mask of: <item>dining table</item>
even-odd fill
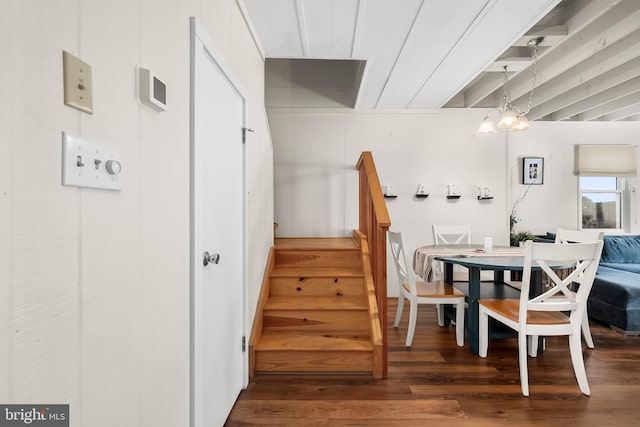
[[[491,251],[486,251],[483,245],[473,244],[440,244],[436,245],[428,245],[419,247],[415,250],[413,260],[413,267],[416,274],[426,281],[439,280],[443,279],[442,274],[441,263],[434,259],[439,256],[462,256],[471,257],[504,256],[517,256],[525,254],[522,247],[506,246],[492,246]]]
[[[524,255],[509,255],[505,256],[487,254],[483,256],[469,256],[465,255],[443,256],[435,256],[434,260],[444,262],[444,281],[465,292],[467,305],[466,328],[471,353],[478,354],[479,350],[479,311],[478,300],[482,298],[519,298],[519,291],[514,292],[514,288],[505,283],[505,271],[517,271],[522,272],[524,267]],[[544,286],[542,269],[534,263],[531,268],[531,276],[530,297],[541,294]],[[468,269],[468,283],[453,282],[453,270],[454,264]],[[480,273],[484,270],[490,270],[494,272],[493,282],[480,281]],[[552,263],[548,265],[553,269],[562,269],[567,267],[566,263]],[[544,341],[541,336],[538,348],[539,353],[544,350]],[[490,329],[490,337],[499,336],[505,336],[496,334]]]

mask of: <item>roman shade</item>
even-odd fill
[[[637,176],[636,146],[630,145],[575,145],[574,174],[581,176],[604,176],[633,177]]]

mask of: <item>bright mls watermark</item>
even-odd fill
[[[0,405],[0,427],[32,426],[53,427],[69,427],[69,404],[45,405],[27,405],[13,404],[11,405]]]

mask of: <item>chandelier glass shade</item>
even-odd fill
[[[520,115],[519,117],[518,115],[518,122],[510,128],[511,130],[515,131],[526,130],[530,128],[531,126],[528,119],[524,115]]]
[[[497,133],[494,123],[487,115],[484,119],[479,128],[477,132],[479,134],[493,134]]]
[[[518,115],[513,109],[507,109],[502,112],[499,123],[498,122],[497,126],[502,129],[510,129],[517,124],[519,120]]]

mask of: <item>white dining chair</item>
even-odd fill
[[[435,245],[456,244],[471,244],[470,225],[434,225],[432,227]],[[453,281],[468,281],[468,273],[464,270],[457,269],[454,273]],[[432,267],[435,275],[439,279],[443,278],[442,262],[434,262]],[[439,319],[444,318],[439,314]],[[439,313],[440,313],[440,309],[438,308]]]
[[[596,230],[573,230],[558,228],[556,231],[555,244],[581,243],[598,241],[602,241],[604,236],[604,232]],[[583,321],[582,319],[582,333],[588,348],[593,348],[595,347],[593,339],[591,334],[588,316],[588,311],[585,306]]]
[[[471,238],[470,225],[434,225],[432,227],[435,246],[446,244],[471,244]],[[467,270],[458,266],[454,266],[453,279],[454,282],[467,282],[469,278]],[[436,261],[432,267],[435,276],[439,278],[443,278],[444,274],[441,262]],[[444,326],[444,310],[437,304],[438,321],[440,326]],[[488,280],[492,280],[492,273],[483,274],[483,279]]]
[[[518,332],[519,361],[521,388],[523,396],[529,396],[527,357],[527,342],[529,337],[532,350],[537,350],[537,336],[568,336],[571,359],[580,390],[586,395],[590,394],[582,353],[581,336],[581,327],[588,296],[591,289],[602,251],[603,242],[579,243],[568,245],[528,242],[524,243],[524,264],[522,286],[520,299],[479,299],[479,356],[487,358],[489,331],[489,316]],[[538,265],[547,275],[554,285],[540,295],[529,297],[532,265]],[[562,280],[548,265],[560,263],[574,267],[573,271]],[[568,288],[575,282],[580,283],[576,293]]]
[[[398,276],[399,292],[398,305],[394,323],[394,328],[398,327],[403,311],[405,298],[409,301],[410,306],[408,331],[405,346],[410,347],[414,336],[417,319],[418,304],[453,304],[456,308],[456,341],[458,346],[464,346],[464,329],[465,297],[463,293],[452,286],[442,281],[428,282],[416,281],[415,275],[409,265],[405,252],[401,233],[389,231],[388,234],[390,247],[396,271]]]
[[[470,225],[456,225],[452,226],[446,225],[432,225],[435,245],[446,244],[470,244],[471,242]]]

